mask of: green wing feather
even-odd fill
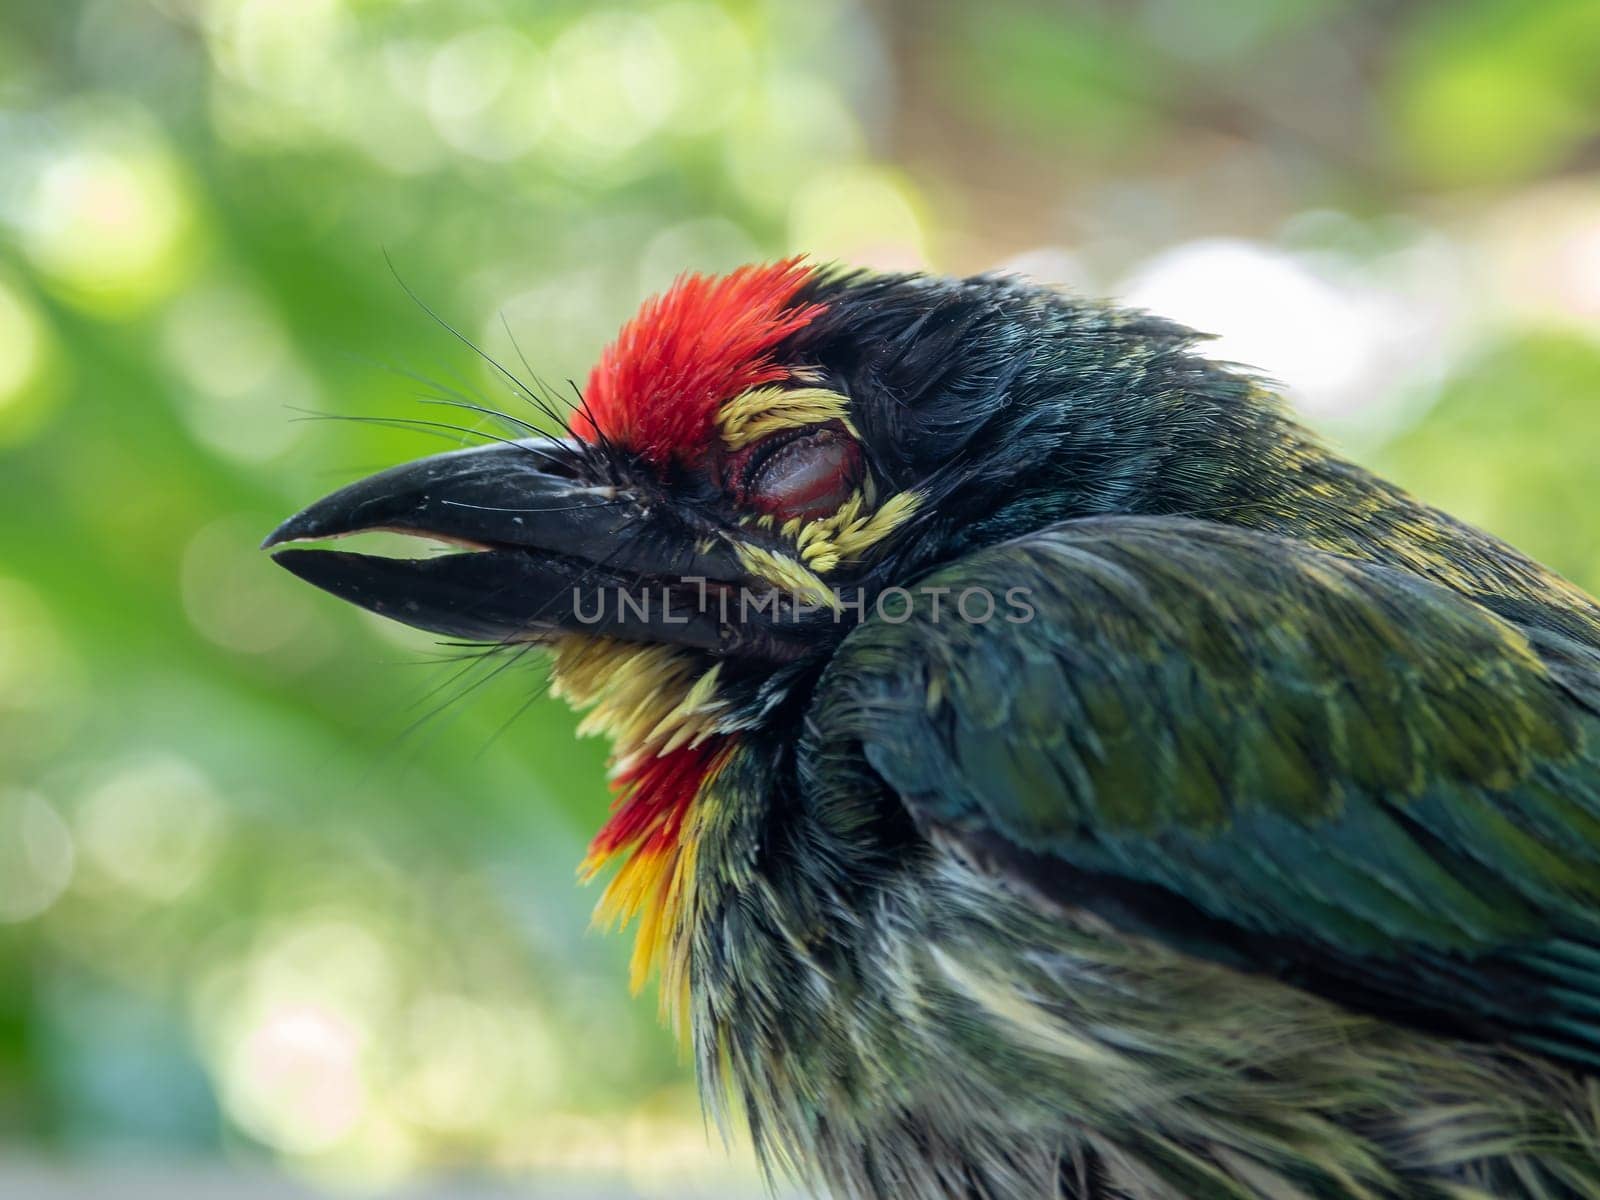
[[[924,581],[943,592],[939,620],[925,591],[908,621],[864,623],[836,654],[812,714],[813,740],[854,747],[922,825],[1039,890],[1191,951],[1283,977],[1351,1003],[1520,1043],[1562,1057],[1600,1063],[1600,652],[1547,631],[1521,627],[1452,592],[1397,570],[1322,553],[1298,543],[1194,521],[1128,518],[1068,523],[974,555]],[[951,602],[965,589],[1025,589],[1033,618],[1005,605],[984,625],[959,619]]]

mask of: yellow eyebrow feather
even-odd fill
[[[850,425],[848,399],[840,393],[819,387],[786,388],[769,386],[749,390],[727,401],[719,411],[717,418],[718,429],[724,445],[731,450],[741,449],[778,430],[838,420],[856,437],[855,429]]]

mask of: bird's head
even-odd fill
[[[556,690],[590,711],[589,726],[614,738],[617,807],[595,840],[590,864],[622,859],[607,898],[618,917],[644,914],[636,969],[642,977],[670,938],[671,910],[692,868],[694,801],[737,740],[755,730],[798,726],[807,692],[853,625],[896,607],[889,594],[972,550],[1063,519],[1112,513],[1202,512],[1248,501],[1260,486],[1263,449],[1281,441],[1281,417],[1250,383],[1189,354],[1190,333],[1150,317],[1072,301],[1049,289],[994,277],[958,280],[832,272],[791,260],[712,278],[689,276],[643,306],[594,367],[564,438],[517,439],[425,458],[347,486],[288,520],[266,540],[269,547],[386,529],[457,544],[461,553],[405,560],[307,548],[278,549],[277,561],[302,578],[362,607],[417,627],[476,642],[549,644]]]

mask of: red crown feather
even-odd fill
[[[709,444],[716,412],[722,403],[748,389],[788,379],[789,369],[771,358],[777,344],[812,321],[823,309],[821,304],[794,305],[795,296],[812,278],[815,270],[796,256],[773,264],[744,266],[724,276],[685,275],[665,292],[649,299],[606,350],[591,373],[584,394],[584,411],[574,415],[573,432],[589,441],[601,436],[658,464],[699,453]]]

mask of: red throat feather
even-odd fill
[[[596,835],[589,848],[590,859],[605,860],[632,847],[638,852],[662,852],[679,841],[683,820],[707,773],[721,739],[709,739],[698,746],[685,746],[661,755],[641,758],[614,779],[615,800],[611,817]]]
[[[744,266],[724,276],[685,275],[665,292],[648,300],[602,355],[585,385],[583,409],[572,423],[575,434],[592,441],[601,436],[658,464],[700,453],[709,444],[718,406],[748,389],[785,380],[790,371],[771,357],[778,344],[813,320],[824,308],[818,304],[795,305],[796,294],[814,277],[814,270],[797,257],[770,264]]]
[[[692,887],[697,834],[689,825],[702,788],[726,756],[726,738],[712,737],[697,745],[687,745],[660,755],[647,755],[628,765],[613,781],[616,798],[611,816],[592,841],[581,871],[587,879],[615,859],[623,860],[603,896],[597,915],[621,925],[640,917],[631,972],[633,989],[637,991],[656,968],[663,969],[663,1002],[671,1006],[685,981],[671,946],[687,890]]]

